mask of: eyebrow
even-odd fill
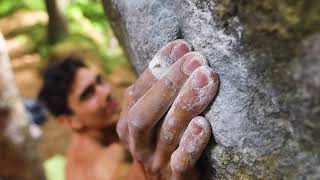
[[[97,74],[96,77],[96,82],[103,80],[102,79],[102,78],[101,74]]]

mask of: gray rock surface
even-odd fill
[[[204,171],[204,176],[209,179],[320,179],[320,34],[319,22],[315,26],[311,20],[309,26],[302,24],[306,20],[297,18],[299,25],[283,22],[270,22],[266,17],[271,17],[275,14],[264,14],[263,5],[260,12],[258,1],[254,6],[243,3],[233,3],[228,0],[187,0],[181,1],[159,0],[104,0],[104,6],[117,36],[125,48],[128,57],[138,73],[142,72],[160,47],[172,40],[180,38],[186,39],[193,46],[194,50],[201,52],[208,60],[211,67],[219,73],[221,81],[219,94],[203,115],[211,122],[213,133],[213,138],[201,160],[201,165]],[[279,17],[288,17],[286,22],[291,22],[291,16],[280,14],[286,10],[274,13]],[[298,6],[294,6],[290,4],[287,9],[295,10]],[[320,13],[317,8],[313,17]],[[308,31],[300,27],[311,27]],[[269,0],[264,2],[282,2]],[[257,8],[249,11],[251,7]]]

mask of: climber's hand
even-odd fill
[[[117,131],[120,138],[129,149],[135,160],[135,168],[140,168],[144,170],[144,174],[147,179],[197,179],[197,174],[195,165],[201,154],[208,142],[211,134],[210,124],[205,118],[198,116],[212,100],[216,93],[219,84],[218,75],[212,69],[208,67],[207,62],[203,56],[196,52],[190,52],[191,48],[185,40],[176,40],[163,47],[154,57],[147,68],[136,82],[126,90],[124,106],[117,127]]]

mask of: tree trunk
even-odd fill
[[[213,138],[201,160],[201,165],[208,179],[319,179],[320,175],[320,23],[320,1],[312,0],[289,1],[281,0],[247,1],[214,0],[104,0],[105,11],[112,23],[115,32],[126,51],[129,59],[140,74],[159,48],[170,41],[179,38],[185,39],[193,45],[194,50],[201,52],[207,59],[211,67],[219,73],[221,82],[218,96],[203,115],[209,120],[212,126]]]
[[[9,180],[13,179],[16,180],[39,180],[44,179],[44,177],[38,156],[35,142],[31,138],[27,130],[27,118],[17,90],[11,69],[9,58],[5,47],[5,43],[2,34],[0,34],[0,133],[0,179]]]
[[[68,27],[61,9],[61,6],[59,6],[58,0],[45,0],[47,11],[49,17],[48,28],[48,38],[49,42],[53,44],[64,38],[68,35]]]

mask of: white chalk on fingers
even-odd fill
[[[182,137],[181,141],[181,145],[188,153],[192,154],[199,153],[199,151],[203,152],[202,151],[208,142],[210,137],[211,132],[210,123],[204,118],[200,116],[198,116],[193,119],[192,119]]]
[[[166,74],[170,66],[181,57],[185,53],[189,52],[193,48],[184,40],[180,39],[172,42],[168,44],[159,50],[154,57],[150,62],[148,67],[151,72],[154,76],[155,78],[159,79]],[[169,52],[170,45],[172,47]]]
[[[190,75],[193,71],[201,66],[207,66],[208,64],[207,60],[206,59],[203,55],[198,52],[190,52],[186,54],[185,54],[183,58],[187,56],[189,57],[187,58],[186,59],[184,63],[183,61],[182,67],[182,71],[187,74]]]
[[[191,76],[192,82],[192,87],[195,89],[202,89],[206,86],[212,86],[218,82],[218,77],[217,73],[216,73],[208,66],[201,66],[194,71]]]
[[[149,64],[149,69],[154,76],[155,78],[159,79],[164,75],[166,74],[169,68],[174,62],[170,57],[165,57],[167,56],[162,55],[159,53],[157,53]]]
[[[172,106],[174,108],[171,108],[168,114],[170,114],[174,112],[178,106],[188,111],[192,110],[195,108],[201,107],[205,108],[212,100],[216,94],[218,87],[219,83],[219,79],[217,73],[214,72],[210,67],[206,66],[201,66],[195,70],[184,85],[175,101],[174,102]],[[190,96],[189,95],[192,90],[196,99],[192,98],[186,98],[186,96]],[[198,78],[204,82],[196,82]]]
[[[195,165],[209,141],[211,133],[210,123],[204,118],[199,116],[197,117],[196,117],[191,121],[183,135],[178,148],[176,150],[172,155],[171,157],[170,164],[173,171],[178,173],[182,173]]]
[[[212,100],[216,93],[218,88],[219,79],[217,73],[214,72],[210,67],[206,66],[202,66],[200,67],[194,71],[190,78],[192,82],[191,83],[192,88],[196,91],[197,91],[197,95],[199,99],[198,103],[201,104],[207,103],[207,102]]]

